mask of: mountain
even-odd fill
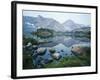
[[[59,22],[51,18],[45,18],[39,15],[38,17],[29,17],[29,16],[25,16],[23,17],[23,23],[25,28],[24,29],[25,29],[25,32],[27,28],[32,29],[32,31],[36,31],[37,29],[40,29],[40,28],[47,28],[47,29],[51,29],[56,31],[64,31],[65,29],[63,27],[62,24],[59,23]],[[26,28],[26,27],[28,27]]]
[[[24,33],[29,33],[34,32],[41,28],[49,29],[59,32],[59,31],[62,32],[67,32],[68,31],[69,32],[74,31],[78,29],[81,29],[85,27],[89,27],[82,24],[78,24],[71,20],[67,20],[62,24],[57,21],[56,20],[52,18],[48,18],[38,15],[37,17],[23,16],[23,29]]]
[[[66,30],[67,31],[71,31],[75,29],[84,27],[84,25],[82,24],[78,24],[71,20],[68,20],[66,21],[62,24],[63,26]]]

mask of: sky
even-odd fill
[[[33,11],[29,10],[31,11],[27,10],[24,10],[23,13],[24,16],[29,16],[36,17],[40,15],[43,17],[48,18],[52,18],[56,20],[62,24],[63,23],[68,20],[72,20],[76,23],[80,24],[89,25],[91,24],[91,14],[87,13],[78,13],[64,12],[54,12],[48,11],[50,12],[44,11]]]

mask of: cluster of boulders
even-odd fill
[[[44,66],[44,65],[49,63],[53,61],[54,59],[57,60],[61,59],[61,57],[63,57],[61,53],[64,52],[64,49],[62,48],[58,50],[56,49],[60,48],[61,47],[61,43],[60,46],[59,48],[59,46],[58,44],[56,47],[50,47],[48,48],[44,47],[40,47],[37,45],[33,45],[29,42],[26,46],[23,47],[25,48],[32,51],[33,53],[33,59],[35,59],[35,60],[34,64],[38,66],[35,67],[39,67],[39,68]],[[84,44],[74,44],[76,45],[72,45],[71,50],[72,54],[75,55],[73,54],[78,55],[84,55],[85,53],[89,53],[86,51],[90,49],[90,46],[87,44],[88,45]],[[50,57],[43,58],[44,55],[45,57],[45,53],[46,55],[48,51],[50,56]]]
[[[57,60],[59,60],[61,57],[60,53],[56,52],[57,51],[53,48],[49,48],[49,52],[50,52],[52,57]]]
[[[32,43],[30,42],[28,42],[27,45],[24,45],[23,48],[24,49],[28,51],[35,50],[39,47],[36,45],[32,45]]]
[[[29,44],[28,42],[26,46],[24,46],[25,49],[33,51],[33,57],[37,57],[38,55],[42,55],[41,56],[45,54],[47,49],[49,50],[51,57],[52,57],[57,60],[61,58],[61,57],[60,53],[56,52],[57,51],[53,48],[49,48],[39,47],[36,45],[31,45],[33,44],[29,42]],[[51,60],[50,58],[49,60]]]
[[[24,45],[23,48],[25,51],[25,52],[29,54],[31,52],[32,55],[30,56],[33,57],[33,63],[36,68],[42,68],[46,66],[44,65],[52,62],[55,60],[57,60],[57,61],[62,58],[63,58],[63,55],[61,55],[67,51],[66,48],[67,50],[66,46],[62,45],[64,44],[59,44],[53,47],[47,47],[49,48],[43,47],[39,47],[38,45],[34,45],[30,42],[28,42],[27,45]],[[76,45],[72,45],[71,49],[69,48],[67,48],[71,50],[67,53],[71,52],[71,54],[72,54],[75,55],[73,54],[78,55],[85,55],[83,54],[88,52],[86,51],[90,49],[90,46],[87,44],[88,45],[84,44],[74,44]],[[50,56],[48,57],[43,57],[47,55],[48,55]]]
[[[37,45],[32,45],[32,43],[30,42],[28,43],[26,43],[28,44],[22,47],[27,51],[31,51],[32,52],[33,60],[33,64],[38,68],[43,67],[45,63],[46,64],[47,64],[53,61],[53,59],[58,60],[62,57],[61,56],[60,53],[56,52],[57,51],[53,48],[48,48],[40,47]],[[48,57],[44,59],[42,56],[45,55],[47,50],[48,50],[49,54],[51,57]]]
[[[58,60],[61,58],[61,54],[60,53],[56,51],[56,49],[52,47],[50,48],[39,47],[36,45],[31,45],[33,44],[29,42],[29,44],[28,42],[26,46],[23,47],[28,50],[33,51],[33,57],[36,58],[37,56],[41,56],[45,54],[46,52],[47,49],[49,51],[52,58]],[[87,49],[87,47],[91,47],[90,46],[83,44],[76,44],[71,47],[71,52],[78,55],[83,55],[81,54],[86,53]],[[53,60],[51,58],[47,60],[46,58],[45,64],[46,63],[50,62]],[[63,52],[63,50],[60,51]]]

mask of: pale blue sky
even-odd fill
[[[32,11],[24,10],[23,13],[24,16],[29,16],[38,17],[36,16],[40,15],[47,18],[52,18],[60,22],[60,23],[64,23],[65,21],[70,19],[71,20],[72,20],[76,23],[80,24],[89,25],[91,24],[91,14],[87,13],[75,13],[65,12],[67,13],[63,12],[54,12],[40,11]]]

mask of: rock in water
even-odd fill
[[[55,53],[57,51],[53,48],[49,48],[50,53]]]
[[[81,54],[83,50],[82,49],[82,48],[78,46],[76,47],[72,47],[71,51],[74,53]]]
[[[51,54],[54,59],[58,60],[62,57],[61,56],[59,53],[53,53],[55,54]]]
[[[37,50],[37,54],[40,55],[44,55],[46,51],[46,48],[38,48]]]
[[[38,46],[36,45],[34,45],[32,46],[34,50],[38,49]]]
[[[83,53],[87,53],[87,50],[91,48],[90,47],[87,43],[87,45],[85,44],[75,44],[77,45],[73,45],[71,49],[72,52],[78,55],[82,55]]]
[[[30,42],[28,42],[26,46],[27,47],[31,46],[33,44]]]
[[[32,50],[32,43],[30,42],[29,41],[25,47],[24,45],[24,49],[29,51]]]

